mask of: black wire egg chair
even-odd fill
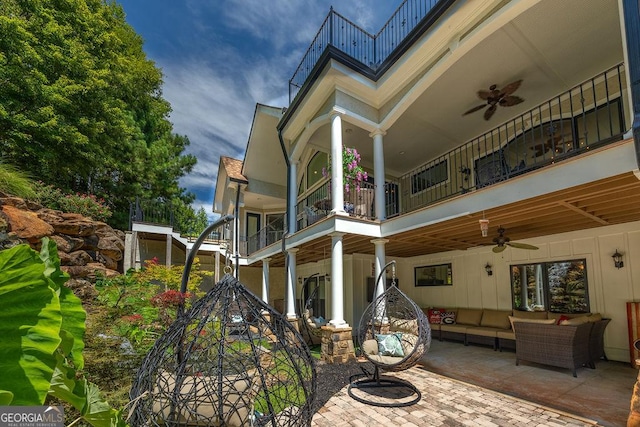
[[[320,287],[320,283],[316,282],[312,290],[310,291],[312,279],[319,276],[319,273],[315,273],[305,279],[302,286],[301,293],[301,297],[299,305],[299,311],[301,314],[303,328],[309,339],[309,344],[312,345],[322,336],[322,328],[327,322],[320,319],[316,316],[318,313],[313,313],[313,308],[314,302],[318,297]]]
[[[134,426],[310,426],[316,389],[316,368],[308,348],[302,337],[284,317],[241,284],[230,272],[231,268],[227,265],[224,277],[186,312],[179,310],[177,319],[156,342],[143,361],[131,388],[130,396],[132,401],[129,423]],[[182,279],[182,291],[186,292],[189,273],[193,259],[205,237],[215,228],[232,220],[233,216],[226,216],[210,226],[200,235],[188,257]]]
[[[374,365],[374,372],[370,373],[363,369],[363,373],[351,377],[347,393],[357,401],[375,406],[392,407],[400,407],[413,405],[421,399],[421,392],[410,382],[381,375],[381,371],[396,372],[411,368],[428,352],[431,342],[431,332],[428,319],[420,307],[397,287],[395,272],[395,261],[390,261],[382,270],[375,283],[380,287],[380,280],[388,267],[392,266],[392,284],[367,307],[361,318],[356,337],[360,355]],[[394,388],[402,399],[388,401],[372,399],[370,395],[361,392],[381,388]]]

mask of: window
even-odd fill
[[[316,183],[324,178],[323,173],[323,169],[326,170],[328,163],[328,158],[327,153],[319,152],[314,155],[310,161],[307,166],[306,175],[307,180],[306,184],[306,188],[309,189]]]
[[[575,260],[516,265],[511,265],[511,283],[513,308],[518,310],[531,311],[545,311],[567,313],[582,313],[590,311],[586,273],[586,260]]]
[[[418,193],[445,181],[448,179],[448,171],[447,160],[443,161],[418,172],[411,176],[411,195]]]

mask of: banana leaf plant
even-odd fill
[[[100,396],[96,386],[88,382],[81,372],[84,366],[83,356],[86,314],[79,299],[64,284],[70,277],[61,270],[56,244],[53,240],[44,237],[40,253],[25,245],[19,245],[0,252],[0,373],[0,405],[28,406],[45,404],[46,396],[53,396],[72,405],[86,421],[97,427],[125,426],[121,413],[112,408]]]

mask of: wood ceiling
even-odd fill
[[[387,257],[403,258],[454,250],[465,250],[479,246],[493,245],[492,239],[497,235],[497,229],[500,225],[506,229],[506,234],[513,241],[640,220],[640,181],[632,172],[505,205],[485,211],[484,216],[490,220],[489,236],[481,237],[478,220],[483,218],[482,212],[472,214],[416,229],[385,237],[389,240],[385,247]],[[331,255],[331,237],[324,236],[300,246],[297,255],[297,264],[319,261]],[[343,254],[374,254],[374,246],[371,242],[372,237],[352,234],[346,234],[343,238]],[[282,253],[272,257],[271,266],[284,266],[284,257]]]

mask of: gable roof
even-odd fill
[[[248,184],[248,180],[242,173],[243,162],[239,160],[224,156],[221,156],[221,162],[229,179],[232,181],[245,184]]]

